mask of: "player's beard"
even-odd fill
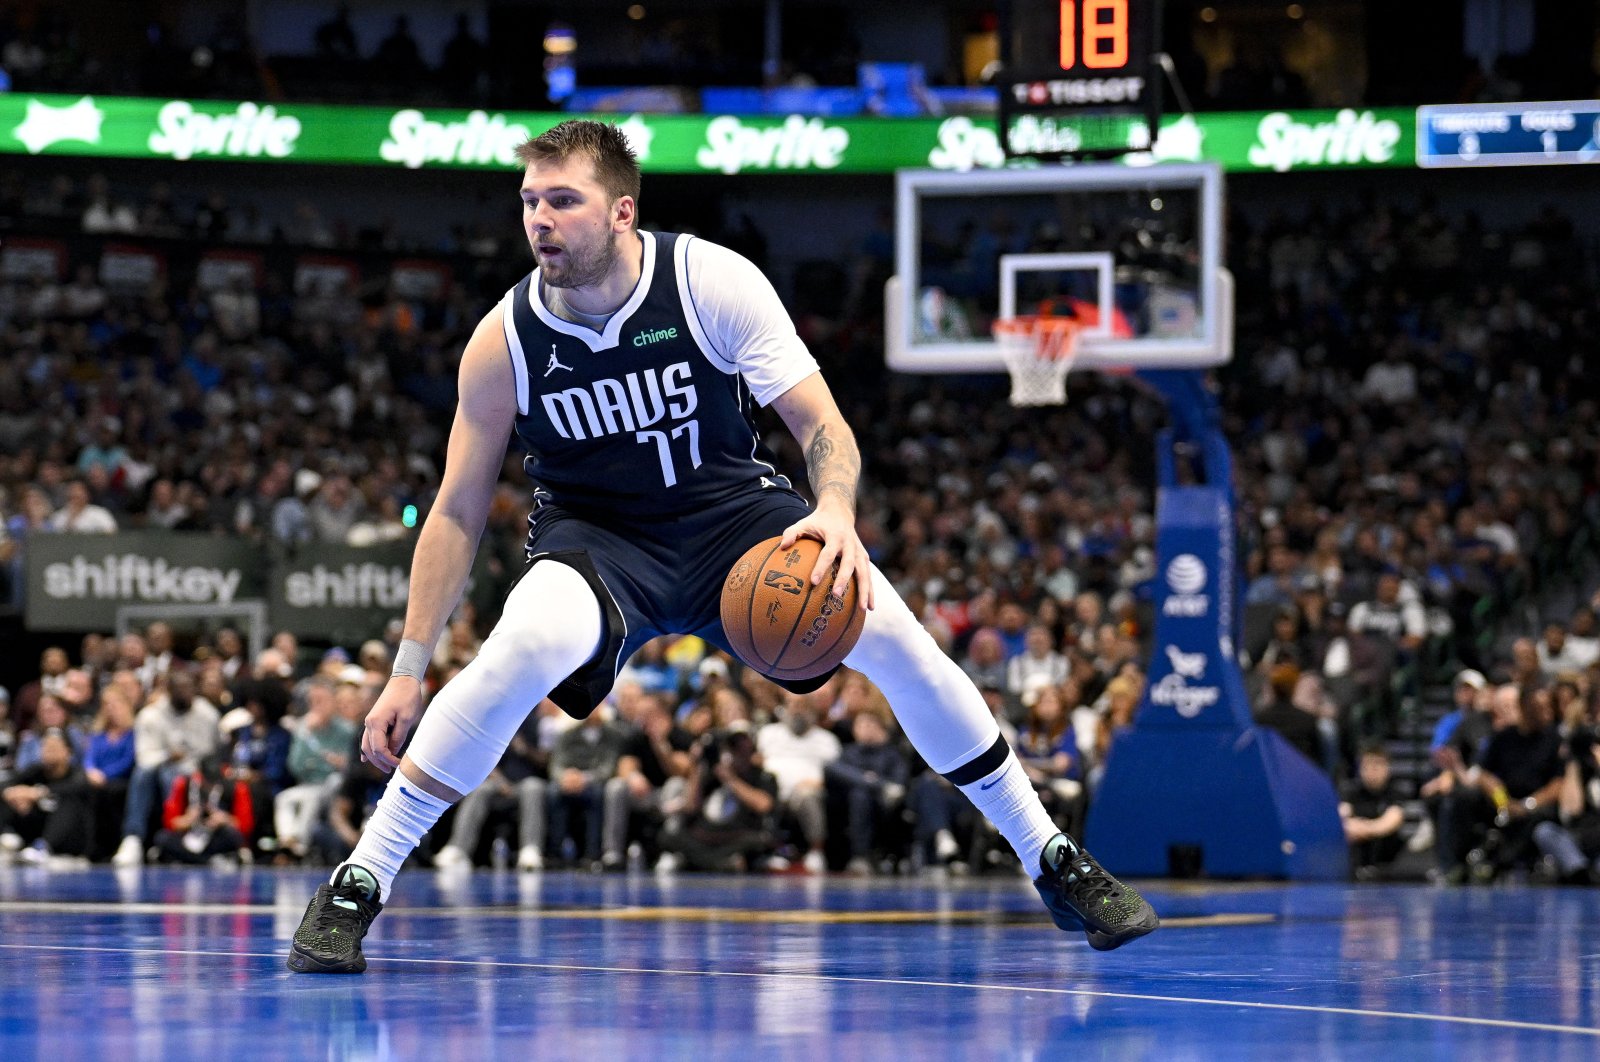
[[[609,235],[594,250],[582,253],[570,244],[561,245],[565,262],[556,265],[540,259],[541,280],[551,287],[567,289],[588,287],[601,283],[614,268],[620,256],[614,236]]]

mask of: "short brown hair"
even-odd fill
[[[572,119],[565,121],[519,145],[514,153],[524,165],[549,162],[563,163],[575,155],[585,156],[591,161],[595,178],[613,201],[627,195],[637,202],[640,192],[640,173],[637,159],[626,137],[618,127],[597,121]]]

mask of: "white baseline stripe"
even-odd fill
[[[1258,1009],[1362,1017],[1414,1020],[1600,1037],[1598,1028],[1496,1019],[1298,1004],[1288,1004],[1045,987],[815,974],[700,970],[430,958],[378,957],[369,957],[369,963],[447,966],[711,978],[796,980],[849,984],[867,984],[1068,996]],[[213,950],[149,949],[63,945],[0,944],[0,949],[108,953],[148,956],[195,956],[282,959],[283,954]]]

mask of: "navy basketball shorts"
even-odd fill
[[[621,665],[646,642],[662,634],[694,634],[731,653],[719,618],[722,585],[737,560],[756,543],[780,534],[812,510],[800,495],[780,488],[764,488],[683,516],[637,521],[597,518],[551,503],[540,504],[530,519],[528,567],[543,560],[564,563],[578,571],[595,591],[605,617],[601,645],[595,656],[548,695],[566,714],[583,719],[609,694]],[[831,674],[808,680],[777,683],[796,693],[811,692],[825,683]]]

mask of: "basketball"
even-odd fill
[[[842,599],[830,592],[838,568],[837,560],[827,579],[814,587],[809,579],[823,545],[814,539],[799,538],[788,550],[780,549],[781,537],[773,537],[755,545],[736,562],[725,581],[721,599],[721,620],[730,646],[744,662],[771,678],[800,681],[823,675],[839,665],[856,645],[864,625],[859,576],[853,575]]]

